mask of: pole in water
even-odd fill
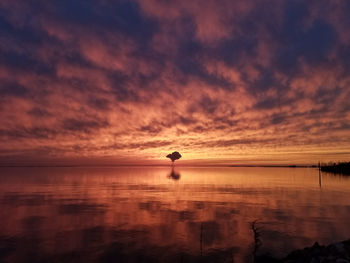
[[[202,240],[203,238],[203,224],[201,221],[200,230],[200,255],[202,258],[203,252]]]
[[[321,189],[322,185],[322,178],[321,169],[320,160],[318,163],[319,178],[319,186]]]

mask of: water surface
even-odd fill
[[[190,168],[178,167],[173,171],[168,167],[123,167],[119,168],[0,168],[0,261],[9,262],[212,262],[252,262],[252,253],[254,246],[251,222],[256,220],[261,235],[262,245],[258,250],[258,254],[269,252],[277,256],[283,256],[294,249],[312,245],[316,241],[325,244],[350,238],[350,178],[325,174],[320,179],[317,168]]]

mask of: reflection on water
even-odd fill
[[[168,177],[169,178],[175,180],[179,180],[181,177],[180,173],[176,172],[175,171],[174,167],[172,167],[171,172]]]
[[[278,168],[175,168],[124,167],[120,168],[1,168],[0,173],[0,261],[11,262],[196,262],[251,262],[254,248],[254,236],[250,224],[257,219],[257,226],[261,231],[262,244],[258,253],[268,252],[281,257],[293,249],[312,245],[314,241],[328,243],[349,238],[350,232],[348,225],[350,218],[350,178],[322,174],[322,186],[317,169]]]

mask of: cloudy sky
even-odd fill
[[[166,162],[164,156],[173,150],[179,150],[183,155],[182,162],[217,163],[315,163],[319,160],[350,160],[350,2],[345,0],[172,0],[51,0],[0,0],[0,164],[45,163],[149,163]]]

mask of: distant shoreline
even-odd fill
[[[170,165],[166,165],[158,164],[160,165],[138,164],[121,164],[117,165],[113,164],[115,165],[0,165],[0,168],[12,168],[16,167],[21,168],[43,168],[56,167],[69,168],[88,167],[92,167],[90,168],[97,167],[132,167],[170,167]],[[174,166],[177,167],[226,167],[226,168],[230,167],[234,168],[235,167],[239,168],[240,167],[273,168],[318,168],[318,166],[316,165],[191,165],[181,164],[179,165]]]
[[[320,170],[323,172],[327,172],[331,173],[338,174],[350,175],[350,162],[339,162],[337,163],[333,163],[324,165],[320,165]]]

